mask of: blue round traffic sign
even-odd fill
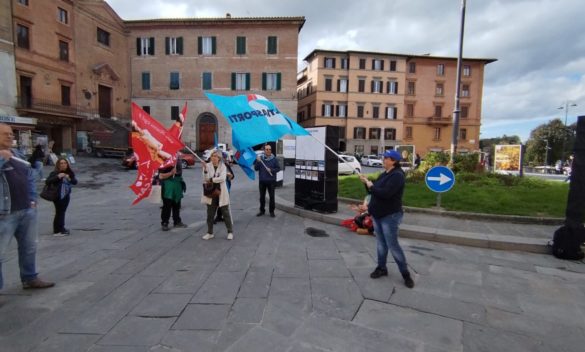
[[[439,193],[447,192],[452,188],[455,182],[455,176],[451,169],[447,167],[443,166],[435,166],[428,171],[425,176],[425,181],[428,188],[432,191]]]

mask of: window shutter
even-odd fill
[[[214,35],[212,38],[212,55],[216,55],[216,38]]]
[[[384,70],[384,64],[385,60],[381,60],[381,70]]]
[[[373,59],[372,60],[372,70],[376,69],[375,68],[375,61],[377,60]]]
[[[336,60],[334,57],[332,60],[332,68],[336,68]]]
[[[266,90],[267,88],[267,84],[266,84],[267,79],[267,75],[264,71],[262,74],[262,90]]]
[[[201,55],[202,55],[203,50],[202,45],[202,38],[200,35],[198,38],[198,54]]]
[[[391,83],[389,80],[386,85],[387,89],[386,89],[389,94],[391,93]]]
[[[337,92],[340,92],[341,91],[340,87],[341,89],[341,81],[339,78],[337,81]]]
[[[393,107],[393,119],[395,119],[396,121],[397,117],[397,107]]]
[[[335,116],[339,117],[339,105],[336,105]]]
[[[391,62],[390,60],[390,71],[396,71],[396,61],[392,60]]]
[[[183,55],[183,37],[178,37],[177,40],[177,53],[181,55]]]
[[[277,77],[276,88],[279,92],[281,89],[281,73],[277,73]]]
[[[165,37],[165,54],[168,55],[170,54],[170,39],[169,37]]]
[[[394,85],[395,86],[394,90],[395,94],[398,94],[398,82],[395,82]]]
[[[149,45],[148,54],[150,55],[154,55],[155,53],[155,39],[154,37],[150,37],[149,40]]]
[[[389,107],[386,107],[385,110],[385,118],[388,118]]]
[[[136,38],[136,42],[137,56],[140,56],[141,54],[141,38]]]
[[[373,94],[374,90],[374,82],[372,79],[371,84],[371,91]]]
[[[231,82],[231,88],[232,90],[236,90],[236,73],[232,73]]]
[[[250,73],[246,73],[246,90],[250,90],[251,79],[250,78]]]

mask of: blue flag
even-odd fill
[[[255,180],[255,172],[253,168],[254,161],[256,160],[256,154],[251,148],[247,148],[242,151],[237,151],[234,157],[237,163],[250,179]]]
[[[235,148],[240,151],[253,146],[270,141],[275,141],[286,135],[311,135],[305,129],[278,110],[276,106],[266,98],[260,95],[253,94],[233,96],[223,96],[209,93],[205,93],[230,124],[232,128],[232,141]]]

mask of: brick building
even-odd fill
[[[299,99],[297,118],[302,126],[332,125],[341,127],[339,150],[362,154],[379,154],[384,150],[393,148],[397,145],[415,145],[417,152],[423,155],[430,151],[449,150],[451,142],[452,114],[454,103],[456,68],[456,58],[353,51],[314,50],[305,59],[307,66],[297,77],[297,92]],[[466,152],[479,150],[479,131],[481,120],[481,109],[484,66],[495,59],[463,59],[459,151]]]
[[[130,34],[129,44],[132,72],[132,100],[168,127],[177,119],[184,104],[188,102],[188,110],[183,132],[183,141],[193,149],[203,150],[213,145],[216,130],[220,142],[231,145],[231,129],[219,112],[205,96],[204,91],[223,95],[258,94],[268,97],[287,115],[294,117],[297,109],[296,84],[298,34],[305,21],[303,17],[233,18],[228,14],[225,18],[196,19],[198,18],[141,20],[125,21]]]

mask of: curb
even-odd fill
[[[423,213],[437,215],[454,217],[462,219],[490,221],[505,222],[523,224],[556,225],[564,225],[565,219],[561,218],[533,217],[528,216],[510,215],[487,214],[483,213],[475,213],[455,211],[442,210],[427,208],[423,208],[403,206],[405,212],[418,213]],[[347,203],[359,203],[362,201],[350,198],[338,197],[339,201]]]
[[[516,236],[486,234],[440,229],[414,225],[405,225],[400,226],[400,237],[407,238],[474,247],[490,249],[531,252],[529,253],[550,254],[551,252],[546,240],[540,239],[534,239]],[[342,219],[339,213],[328,214],[311,211],[296,207],[293,203],[276,195],[275,199],[277,208],[288,213],[309,219],[335,225],[341,226]],[[437,213],[443,215],[443,212]]]

